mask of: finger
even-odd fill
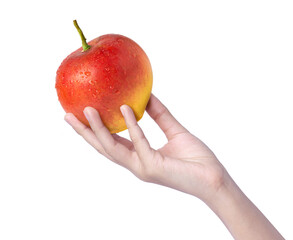
[[[146,110],[151,117],[158,125],[164,133],[169,141],[171,139],[176,135],[182,133],[188,132],[173,116],[165,106],[160,102],[158,98],[156,98],[152,93],[146,108]]]
[[[103,123],[97,110],[91,107],[87,107],[84,109],[84,113],[86,117],[89,122],[92,129],[95,135],[101,144],[106,153],[110,155],[115,162],[131,170],[133,170],[135,163],[134,164],[135,159],[134,159],[131,151],[125,146],[113,138],[113,137],[109,131],[105,126]]]
[[[151,147],[142,130],[137,123],[136,117],[135,116],[132,110],[129,106],[125,105],[121,105],[120,109],[125,120],[129,133],[131,139],[136,152],[141,160],[149,159],[153,157],[154,151]]]
[[[112,160],[112,157],[108,154],[105,151],[95,135],[92,130],[81,122],[71,113],[67,113],[64,118],[67,123],[71,125],[74,130],[80,135],[92,146],[100,153],[111,160]]]

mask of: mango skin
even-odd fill
[[[65,112],[72,113],[83,123],[89,127],[89,124],[83,113],[85,107],[90,106],[97,109],[105,126],[109,129],[110,133],[116,133],[125,130],[127,127],[120,111],[120,105],[127,104],[132,108],[138,122],[142,118],[147,104],[150,97],[153,83],[153,77],[151,65],[147,56],[141,47],[132,40],[124,36],[115,34],[108,34],[99,37],[88,42],[91,48],[84,52],[79,48],[64,59],[57,71],[55,88],[57,92],[58,98]]]

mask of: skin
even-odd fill
[[[94,108],[88,107],[84,108],[84,113],[90,124],[90,128],[82,123],[71,113],[66,114],[65,119],[74,129],[81,136],[100,153],[112,161],[128,169],[140,179],[144,181],[163,185],[192,195],[202,200],[219,217],[235,239],[240,240],[244,239],[257,240],[259,239],[274,240],[284,239],[281,235],[269,221],[247,197],[240,189],[214,154],[203,142],[193,135],[176,120],[165,106],[152,94],[146,109],[151,118],[155,121],[164,133],[168,141],[164,146],[156,150],[151,147],[142,130],[137,123],[135,116],[131,108],[126,105],[121,106],[120,109],[124,117],[129,133],[131,141],[116,134],[111,134],[102,122],[98,112]]]

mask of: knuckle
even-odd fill
[[[140,170],[139,177],[142,181],[151,183],[152,181],[153,183],[154,173],[153,169],[149,166],[142,166]]]
[[[96,136],[97,136],[100,131],[103,131],[103,126],[99,126],[95,125],[91,127],[92,130]]]
[[[131,139],[134,145],[137,145],[140,141],[141,140],[137,137],[139,136],[133,135],[132,134]]]
[[[97,151],[99,153],[103,155],[105,154],[104,150],[100,147],[95,146],[95,148]]]
[[[153,156],[151,158],[151,156],[147,159],[140,159],[137,169],[138,176],[142,181],[152,183],[157,183],[161,182],[159,181],[161,174],[160,166],[156,165],[156,161],[154,161],[154,156],[155,152],[153,152]]]
[[[80,135],[82,136],[86,134],[87,131],[88,133],[89,129],[87,126],[83,126],[82,128],[77,130],[76,132]]]
[[[169,110],[165,107],[158,113],[156,113],[158,114],[154,116],[154,119],[155,121],[159,121],[160,118],[166,114],[170,113],[169,112]]]
[[[107,143],[104,147],[105,152],[108,154],[110,154],[116,151],[117,143],[118,142],[113,142],[115,143],[108,144]]]
[[[132,125],[128,127],[129,132],[132,133],[136,132],[137,130],[138,124],[137,123],[134,125]]]
[[[144,135],[138,126],[138,125],[134,126],[133,125],[132,129],[128,129],[130,130],[130,136],[133,143],[134,144],[136,144],[143,140],[145,137]]]

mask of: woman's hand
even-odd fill
[[[146,109],[148,113],[154,120],[162,130],[166,136],[168,141],[162,148],[156,150],[151,147],[142,130],[137,123],[136,119],[130,107],[125,105],[121,106],[121,111],[124,117],[129,133],[131,140],[123,138],[116,134],[111,134],[102,122],[98,112],[94,109],[90,107],[85,108],[84,113],[90,124],[91,128],[87,127],[79,121],[71,114],[66,114],[65,119],[76,131],[80,135],[99,152],[109,159],[127,168],[139,178],[145,181],[159,184],[191,194],[203,200],[222,221],[235,239],[244,240],[248,239],[252,240],[265,239],[280,240],[284,239],[269,221],[245,195],[236,184],[208,147],[197,138],[190,133],[176,120],[162,103],[152,94]]]
[[[93,108],[89,107],[85,108],[84,113],[90,124],[91,128],[87,127],[79,121],[71,114],[66,114],[65,119],[75,130],[80,135],[99,152],[109,159],[127,168],[143,181],[155,183],[170,187],[193,195],[205,201],[209,201],[223,184],[227,174],[224,168],[217,159],[210,149],[202,142],[185,129],[171,114],[165,106],[152,94],[146,109],[146,110],[162,130],[166,136],[168,141],[162,148],[156,150],[151,147],[142,130],[137,123],[136,119],[131,108],[126,105],[121,106],[121,111],[124,117],[129,133],[131,141],[116,134],[111,134],[102,122],[98,112]]]

